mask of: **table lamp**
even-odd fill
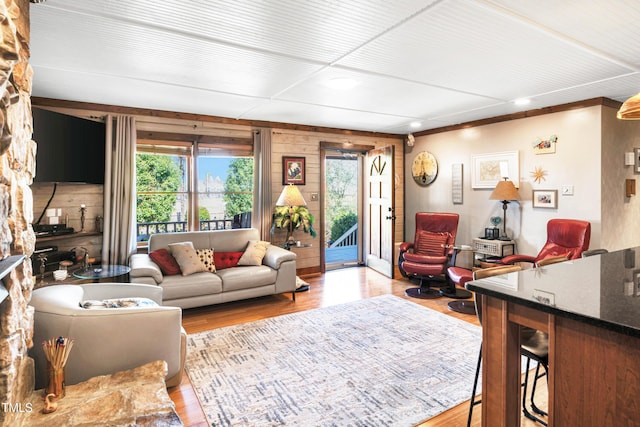
[[[506,215],[507,205],[512,201],[519,201],[519,196],[518,191],[514,184],[505,177],[503,181],[499,181],[496,186],[494,190],[490,196],[490,200],[500,200],[503,204],[503,236],[500,237],[500,240],[510,240],[507,235],[506,230]]]
[[[297,186],[290,184],[284,187],[276,203],[276,206],[284,206],[289,207],[289,231],[285,245],[287,248],[295,245],[295,241],[293,239],[293,223],[292,218],[295,207],[306,206],[306,202]]]

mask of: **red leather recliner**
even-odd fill
[[[536,257],[532,256],[520,254],[516,254],[504,257],[501,261],[502,264],[513,264],[517,262],[527,262],[535,264],[541,260],[552,257],[566,256],[569,260],[580,258],[583,252],[589,248],[591,227],[588,221],[569,219],[553,219],[547,222],[547,240]]]
[[[501,259],[500,264],[509,265],[521,262],[530,262],[536,267],[541,260],[553,258],[565,257],[569,259],[576,259],[581,257],[583,252],[588,249],[590,241],[590,223],[586,221],[569,219],[553,219],[547,222],[547,241],[536,257],[522,254],[509,255]],[[452,282],[459,286],[464,287],[466,282],[472,280],[473,272],[465,268],[453,265],[448,269],[447,274]],[[474,304],[464,301],[452,301],[447,305],[452,311],[469,314],[476,313]]]
[[[409,278],[416,278],[420,280],[420,288],[411,288],[406,291],[406,295],[422,298],[435,298],[442,295],[439,290],[434,290],[429,287],[430,282],[437,280],[444,282],[440,285],[449,288],[453,286],[444,275],[448,266],[454,264],[456,251],[453,247],[455,243],[459,218],[459,214],[451,213],[440,213],[418,212],[415,216],[416,228],[414,242],[404,242],[400,245],[398,265],[402,276]]]

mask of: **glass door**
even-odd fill
[[[354,266],[362,264],[362,223],[361,218],[362,194],[361,183],[363,157],[361,153],[326,149],[323,156],[324,196],[323,211],[324,269],[328,270]]]

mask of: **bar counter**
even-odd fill
[[[519,327],[524,325],[549,333],[549,426],[640,426],[640,290],[640,247],[636,247],[519,272],[468,282],[466,288],[477,293],[483,307],[482,426],[520,426],[521,407]]]

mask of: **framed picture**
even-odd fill
[[[305,157],[293,157],[283,156],[283,185],[292,184],[301,185],[305,185],[306,176],[305,167]]]
[[[635,159],[634,172],[636,173],[640,173],[640,148],[634,148]]]
[[[532,196],[533,206],[535,208],[549,208],[553,209],[557,208],[557,190],[533,190]]]
[[[504,152],[478,155],[473,155],[471,164],[472,170],[472,188],[495,188],[498,182],[506,177],[513,182],[516,188],[519,188],[519,151]]]
[[[556,144],[558,139],[556,135],[552,135],[545,139],[538,138],[533,144],[534,154],[551,154],[556,152]]]

